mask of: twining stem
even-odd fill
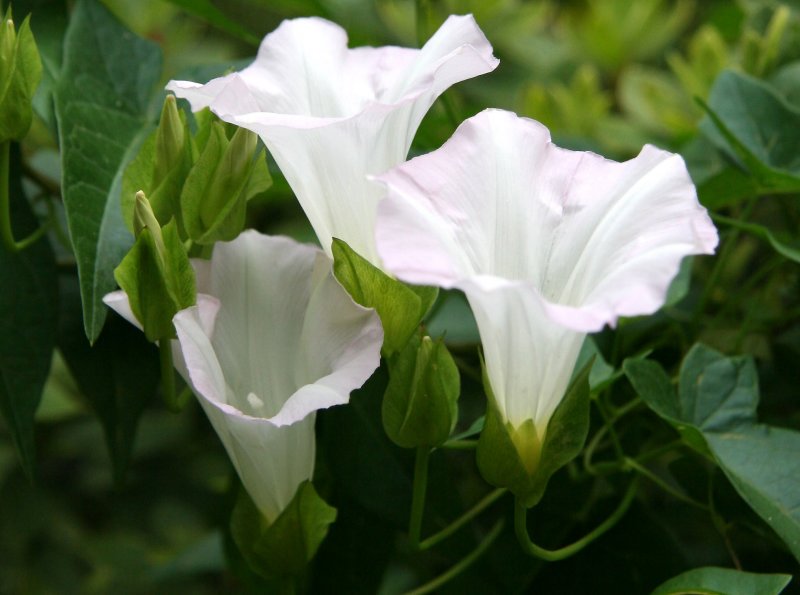
[[[418,544],[418,549],[422,550],[426,550],[434,546],[452,535],[478,515],[507,492],[507,488],[497,488],[488,494],[474,506],[446,527],[433,535],[425,539]]]
[[[412,504],[409,523],[409,538],[413,546],[417,547],[420,540],[422,521],[424,511],[428,474],[428,467],[431,449],[427,447],[419,446],[416,452],[412,498]]]
[[[504,526],[504,519],[500,519],[482,541],[477,548],[444,573],[425,584],[413,590],[407,592],[405,595],[422,595],[436,591],[440,587],[463,572],[477,560],[492,544],[500,534]]]
[[[627,511],[633,501],[638,489],[638,478],[634,478],[617,508],[607,519],[584,537],[567,546],[554,550],[545,549],[532,542],[528,533],[527,524],[527,508],[518,497],[515,501],[515,531],[519,542],[526,554],[548,561],[557,561],[565,559],[579,552],[610,529],[615,526]]]
[[[626,457],[625,462],[626,467],[634,470],[641,475],[645,477],[657,485],[662,489],[677,499],[696,507],[708,511],[709,507],[702,503],[697,501],[675,489],[657,475],[633,459]]]
[[[416,454],[412,500],[408,534],[410,543],[415,549],[424,550],[431,548],[452,535],[468,523],[508,491],[504,488],[499,488],[489,493],[469,510],[447,526],[425,540],[421,540],[421,531],[424,511],[427,486],[428,468],[431,449],[426,447],[418,447]]]
[[[15,241],[11,224],[10,211],[9,182],[10,141],[0,142],[0,241],[5,249],[10,252],[15,253],[23,250],[43,236],[47,229],[45,226],[41,226],[33,233],[21,241]]]

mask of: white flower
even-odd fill
[[[173,343],[177,368],[192,387],[226,449],[248,493],[268,520],[273,522],[291,500],[299,485],[313,475],[315,452],[314,420],[316,410],[347,403],[350,392],[364,383],[379,364],[383,334],[377,314],[355,304],[332,276],[330,260],[319,250],[286,238],[265,236],[249,230],[232,242],[216,244],[211,261],[193,261],[197,275],[198,305],[178,312],[174,318],[178,341]],[[117,292],[106,297],[106,303],[124,315],[129,315],[125,295]]]
[[[439,95],[452,84],[493,70],[497,64],[490,45],[471,16],[451,16],[420,50],[395,47],[361,47],[348,50],[345,30],[321,18],[304,18],[285,21],[263,40],[255,62],[240,72],[210,81],[205,85],[184,81],[171,81],[166,88],[189,101],[195,111],[209,106],[220,118],[258,133],[276,160],[307,215],[324,250],[331,255],[331,239],[336,236],[376,266],[380,266],[374,244],[374,222],[380,190],[366,180],[366,175],[380,173],[404,161],[422,118]]]
[[[616,323],[617,317],[651,314],[663,304],[668,286],[685,255],[713,252],[718,240],[716,230],[701,205],[681,157],[646,145],[636,158],[619,164],[592,153],[567,151],[552,144],[547,129],[537,122],[500,110],[487,110],[464,122],[441,149],[414,159],[376,178],[386,186],[387,196],[378,206],[377,247],[386,269],[407,282],[459,288],[465,292],[479,326],[490,384],[500,413],[529,471],[536,465],[548,422],[564,394],[585,335]],[[532,421],[536,435],[521,428]]]

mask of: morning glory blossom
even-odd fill
[[[652,314],[664,303],[668,287],[686,255],[713,253],[719,237],[701,204],[681,156],[647,145],[634,159],[619,163],[588,152],[567,151],[552,144],[548,130],[538,122],[501,110],[486,110],[464,122],[439,150],[416,158],[374,178],[384,186],[387,197],[378,205],[377,247],[386,269],[405,281],[463,290],[475,315],[483,345],[487,374],[499,411],[529,471],[536,465],[549,420],[565,392],[585,336],[617,321],[618,317]],[[532,420],[536,432],[514,432]]]
[[[316,410],[347,403],[351,391],[361,386],[379,365],[383,333],[377,314],[354,303],[331,274],[331,262],[321,250],[283,237],[270,237],[248,230],[232,242],[216,244],[211,261],[194,260],[198,294],[197,305],[177,313],[173,319],[178,339],[173,344],[177,369],[192,387],[254,503],[271,523],[290,502],[300,484],[313,476],[315,452],[314,422]],[[125,316],[131,317],[123,292],[109,294],[105,302]]]
[[[255,61],[247,68],[202,85],[187,81],[171,81],[166,88],[189,101],[194,111],[208,107],[224,120],[258,133],[275,159],[307,215],[324,250],[331,256],[331,239],[336,236],[376,266],[380,266],[374,243],[374,224],[380,189],[366,179],[367,174],[378,174],[405,160],[419,123],[438,96],[453,84],[493,70],[499,62],[492,56],[492,48],[472,16],[451,16],[420,50],[393,46],[348,48],[345,30],[322,18],[302,18],[284,21],[276,30],[264,38]]]

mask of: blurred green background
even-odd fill
[[[108,0],[104,4],[132,31],[159,44],[164,53],[164,84],[171,78],[202,80],[249,62],[261,38],[286,18],[317,14],[346,27],[352,44],[418,46],[452,13],[473,13],[502,62],[495,72],[452,88],[432,107],[415,140],[412,155],[438,148],[462,120],[489,106],[509,109],[546,123],[558,145],[595,151],[613,159],[629,159],[647,142],[684,154],[703,201],[735,216],[744,181],[717,176],[730,170],[730,161],[697,129],[705,113],[696,98],[707,101],[715,79],[725,68],[752,75],[765,83],[793,109],[800,109],[800,5],[762,0],[573,0],[564,2],[509,0],[223,0],[218,1]],[[83,366],[67,366],[57,351],[37,419],[38,474],[33,483],[22,473],[9,435],[0,429],[0,593],[210,593],[265,592],[231,548],[225,529],[237,482],[221,446],[196,402],[180,415],[169,414],[155,397],[159,368],[154,351],[137,332],[116,318],[92,350],[84,341],[72,255],[54,235],[61,281],[60,348],[76,354]],[[441,559],[410,554],[395,537],[407,520],[412,458],[375,434],[380,396],[368,386],[355,396],[352,411],[332,410],[319,415],[320,451],[319,482],[334,493],[341,518],[319,555],[313,593],[397,593],[436,573]],[[691,508],[653,498],[650,507],[635,508],[616,533],[568,565],[546,567],[523,557],[510,535],[470,573],[443,591],[457,593],[526,592],[534,579],[538,593],[643,593],[683,569],[706,564],[731,565],[727,547],[711,522]],[[779,261],[755,238],[746,236],[734,245],[731,262],[712,289],[693,289],[694,301],[705,299],[713,316],[697,333],[702,340],[725,351],[755,354],[770,397],[761,416],[800,428],[796,398],[800,336],[797,266]],[[450,518],[481,493],[471,456],[453,452],[433,466],[430,515]],[[314,234],[274,165],[275,185],[249,209],[250,225],[271,233],[285,233],[310,242]],[[47,65],[57,64],[68,7],[64,2],[30,0],[16,4],[15,13],[32,11],[32,26]],[[446,329],[453,351],[474,370],[476,332],[462,298],[452,295],[430,324],[432,334]],[[562,535],[587,504],[557,479],[538,513],[541,534]],[[42,179],[60,183],[53,122],[38,120],[23,146],[26,161]],[[783,571],[797,563],[769,546],[774,537],[757,525],[762,541],[753,542],[749,529],[731,533],[753,569]],[[784,197],[759,205],[750,218],[797,237],[797,208]],[[462,418],[465,424],[483,412],[479,384],[466,374]],[[729,487],[721,486],[719,500],[743,527],[754,517]],[[629,329],[630,351],[659,332],[658,320]],[[685,350],[687,336],[662,338],[665,360]],[[673,472],[692,486],[703,469],[689,461]],[[392,477],[390,483],[377,483],[371,469]],[[601,348],[610,352],[608,331],[597,338]],[[730,294],[743,286],[744,296],[729,303]],[[469,542],[452,546],[455,553],[469,551]],[[704,261],[697,271],[701,280],[711,267]],[[459,496],[449,495],[454,478]],[[579,512],[565,519],[565,507]]]

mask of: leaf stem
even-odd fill
[[[527,524],[527,508],[519,498],[515,499],[515,531],[519,542],[526,554],[548,561],[557,561],[565,559],[579,552],[617,524],[627,511],[633,501],[638,489],[638,478],[635,477],[631,482],[621,502],[612,514],[592,531],[580,539],[567,546],[554,550],[545,549],[532,542],[528,533]]]
[[[454,578],[463,572],[470,566],[488,549],[501,533],[505,523],[504,519],[500,519],[477,547],[477,548],[441,575],[421,586],[406,593],[405,595],[422,595],[436,591],[440,587]]]
[[[9,189],[9,172],[10,150],[11,141],[4,141],[0,143],[0,241],[5,249],[12,253],[20,252],[43,236],[47,229],[47,227],[43,225],[24,239],[19,241],[15,241],[11,224]]]
[[[677,499],[692,506],[708,511],[709,507],[682,493],[635,460],[631,458],[626,457],[625,462],[626,467],[635,471],[648,479],[665,491]]]

